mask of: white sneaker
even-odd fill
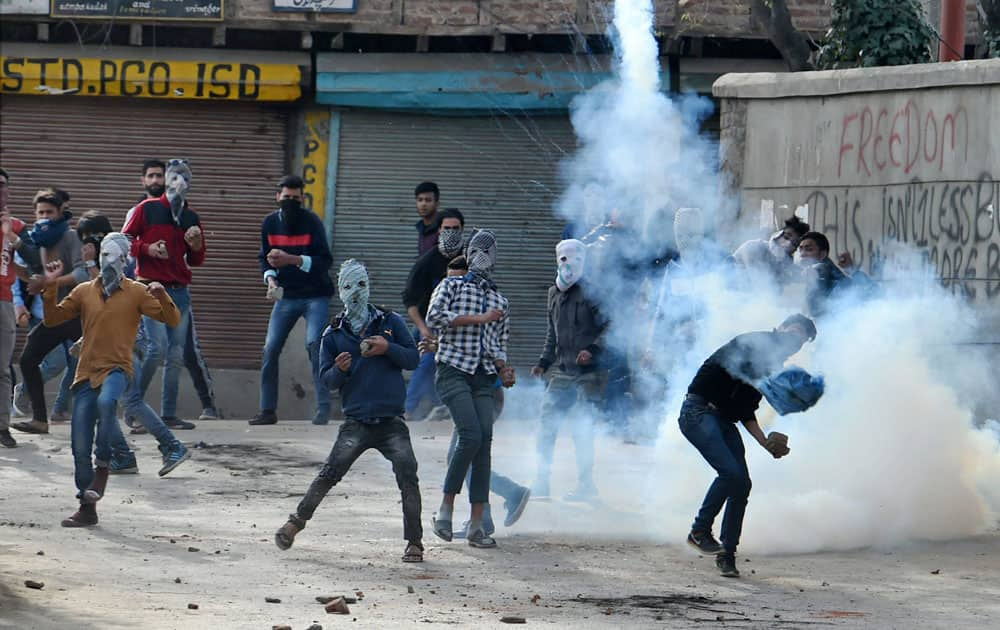
[[[18,383],[15,387],[12,403],[12,410],[15,416],[22,417],[28,417],[32,415],[32,407],[30,398],[22,383]]]

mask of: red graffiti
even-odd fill
[[[932,108],[923,113],[915,100],[911,99],[894,112],[882,107],[876,112],[869,107],[844,115],[842,122],[838,161],[838,177],[849,171],[869,177],[875,172],[898,170],[909,176],[921,163],[939,171],[943,171],[947,160],[968,160],[969,138],[970,133],[968,112],[960,105],[943,116]]]

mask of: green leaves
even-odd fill
[[[832,69],[925,63],[931,61],[931,46],[936,38],[930,26],[925,22],[919,0],[833,0],[833,13],[831,27],[817,55],[817,68]]]

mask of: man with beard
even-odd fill
[[[197,334],[193,309],[189,309],[188,318],[189,319],[187,341],[184,348],[184,363],[203,408],[198,420],[211,420],[220,418],[216,404],[212,378],[200,347]],[[164,183],[166,166],[162,161],[154,159],[143,162],[141,182],[145,191],[145,197],[139,200],[140,204],[144,199],[159,198],[165,191]],[[166,418],[169,425],[175,429],[194,429],[196,425],[181,418]]]
[[[373,447],[391,462],[401,494],[406,546],[402,560],[406,562],[421,562],[423,558],[422,527],[420,521],[421,503],[416,462],[407,426],[402,418],[405,389],[402,372],[417,367],[418,355],[414,341],[402,318],[395,313],[379,309],[369,304],[370,285],[367,270],[360,262],[350,258],[342,264],[338,277],[338,294],[346,308],[323,333],[321,378],[326,387],[339,390],[345,419],[325,465],[288,521],[275,535],[276,545],[283,550],[290,549],[297,533],[304,528],[325,496],[344,476],[360,455]]]
[[[484,529],[484,513],[489,500],[494,406],[493,389],[498,375],[504,387],[512,387],[515,382],[515,372],[507,363],[507,349],[510,331],[507,299],[500,294],[492,278],[497,255],[496,239],[492,232],[481,230],[472,235],[466,251],[469,273],[462,278],[447,278],[438,285],[431,298],[426,323],[438,339],[436,386],[439,395],[449,409],[458,434],[458,444],[448,466],[441,505],[433,520],[434,534],[449,542],[453,537],[452,521],[455,497],[460,491],[470,468],[469,498],[471,510],[467,541],[471,547],[494,548],[497,542]]]
[[[43,325],[51,327],[70,321],[82,322],[84,337],[74,386],[75,396],[71,427],[71,436],[79,510],[61,523],[65,527],[85,527],[98,523],[96,504],[104,495],[108,478],[112,444],[124,440],[116,417],[117,403],[133,378],[132,349],[141,316],[154,318],[168,325],[177,326],[183,316],[161,283],[153,282],[146,286],[128,279],[123,273],[131,243],[122,233],[110,233],[102,240],[100,250],[101,270],[98,279],[80,284],[64,299],[57,301],[58,275],[61,271],[61,261],[54,262],[47,271],[48,278],[43,291],[45,317]],[[181,463],[187,456],[186,449],[179,453],[171,468]]]
[[[29,233],[34,243],[40,248],[42,265],[69,271],[48,283],[43,268],[34,268],[27,282],[29,294],[36,295],[47,286],[52,285],[62,299],[79,283],[88,281],[92,276],[88,269],[96,273],[96,261],[82,259],[82,244],[75,231],[68,226],[72,215],[64,206],[69,196],[54,189],[43,189],[34,196],[36,222]],[[51,328],[38,323],[29,333],[20,360],[21,373],[31,404],[32,421],[15,423],[11,426],[20,431],[37,434],[47,434],[49,429],[43,378],[40,367],[43,360],[54,349],[63,346],[66,351],[81,335],[80,321],[69,320]]]
[[[329,302],[334,290],[329,275],[332,260],[323,223],[317,215],[302,206],[304,182],[300,177],[289,175],[280,180],[276,197],[279,208],[264,219],[261,229],[261,247],[258,257],[269,300],[274,302],[264,347],[261,371],[260,412],[248,423],[252,425],[268,425],[277,423],[279,358],[288,336],[300,317],[306,320],[306,349],[311,362],[316,398],[316,407],[312,424],[323,425],[328,423],[331,410],[330,392],[320,378],[320,340],[328,319]]]
[[[437,284],[446,276],[448,263],[461,254],[464,243],[464,217],[458,209],[447,209],[439,213],[439,233],[436,247],[422,254],[412,267],[402,294],[402,300],[408,315],[419,333],[417,340],[433,343],[434,338],[425,321],[430,298]],[[421,421],[432,415],[437,416],[441,404],[434,387],[434,352],[424,352],[421,357],[419,365],[410,377],[406,399],[406,416],[409,421]]]
[[[185,199],[191,184],[192,174],[187,161],[176,159],[167,164],[165,176],[165,191],[162,196],[145,200],[135,207],[126,221],[123,232],[132,239],[131,255],[137,260],[136,277],[142,283],[157,282],[163,285],[181,314],[179,322],[171,326],[148,316],[142,321],[147,338],[147,349],[138,380],[143,397],[160,363],[165,363],[161,404],[161,416],[168,426],[178,418],[176,411],[179,372],[182,365],[190,318],[190,295],[188,287],[192,279],[191,267],[203,264],[205,257],[205,244],[198,214],[187,206]]]
[[[426,181],[417,185],[414,192],[417,213],[421,218],[415,223],[415,228],[418,234],[418,257],[434,249],[438,241],[440,223],[438,209],[440,194],[439,187],[433,182]]]
[[[779,371],[787,359],[800,350],[803,344],[816,338],[816,327],[808,317],[798,314],[789,317],[773,332],[752,332],[737,336],[710,356],[699,369],[690,385],[680,413],[679,423],[682,434],[693,444],[718,475],[708,490],[687,539],[688,544],[706,555],[716,554],[716,566],[724,577],[739,577],[735,556],[751,486],[743,442],[735,425],[740,422],[760,445],[778,459],[789,452],[786,442],[775,435],[765,436],[754,415],[763,394],[756,387],[763,380]],[[712,524],[725,503],[725,510],[721,530],[721,544],[712,536]]]
[[[9,177],[6,171],[0,167],[0,228],[2,228],[2,241],[0,241],[0,445],[9,448],[17,447],[17,443],[9,432],[11,411],[11,399],[9,395],[12,385],[12,370],[7,368],[11,364],[16,338],[16,317],[13,302],[12,286],[16,281],[16,265],[14,260],[15,252],[31,262],[36,268],[39,264],[39,254],[36,246],[28,239],[24,222],[11,216],[8,205],[9,195]]]
[[[583,277],[586,260],[586,247],[580,240],[568,239],[556,245],[556,254],[558,270],[555,283],[548,291],[547,332],[544,348],[538,363],[531,371],[537,378],[549,373],[537,442],[538,470],[532,492],[537,497],[548,497],[553,452],[560,423],[581,397],[590,407],[569,419],[575,446],[578,472],[578,488],[564,497],[570,501],[591,501],[597,498],[597,490],[593,480],[594,434],[593,418],[602,395],[603,383],[598,365],[602,348],[602,339],[607,323],[594,303],[588,299],[580,282]]]

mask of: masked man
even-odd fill
[[[102,498],[106,489],[113,443],[124,441],[117,418],[117,403],[134,377],[132,349],[142,315],[176,327],[181,318],[181,313],[160,283],[154,282],[144,286],[125,277],[124,270],[130,245],[127,238],[119,233],[110,233],[102,240],[100,249],[101,271],[97,279],[79,285],[58,304],[58,267],[49,270],[44,292],[44,325],[52,327],[79,318],[84,332],[74,387],[75,396],[71,425],[71,437],[75,468],[75,479],[81,506],[76,513],[62,522],[65,527],[91,526],[97,523],[96,502]],[[96,471],[91,454],[96,454]]]
[[[447,209],[438,213],[439,229],[437,246],[421,255],[411,269],[402,297],[407,314],[419,333],[418,342],[426,341],[432,345],[434,338],[425,321],[430,298],[436,286],[446,276],[448,263],[460,255],[464,246],[464,217],[458,209]],[[422,421],[432,415],[439,417],[437,410],[441,403],[437,396],[434,384],[435,365],[433,352],[423,352],[417,368],[411,376],[407,390],[406,407],[407,419],[411,421]],[[444,416],[448,410],[441,408]]]
[[[300,317],[306,320],[306,349],[311,362],[316,398],[316,409],[312,420],[313,424],[328,424],[331,409],[330,392],[320,379],[320,338],[328,319],[329,303],[334,288],[329,276],[332,260],[323,223],[317,215],[302,205],[304,182],[299,176],[286,176],[279,183],[276,198],[280,208],[264,218],[261,229],[261,247],[258,257],[267,289],[267,298],[274,302],[264,346],[261,373],[260,412],[248,423],[252,425],[276,424],[278,398],[279,358],[288,336]]]
[[[548,497],[552,457],[560,423],[581,397],[589,406],[569,419],[575,444],[578,473],[578,488],[566,496],[567,501],[589,501],[597,497],[597,491],[593,480],[594,432],[593,420],[603,392],[601,373],[597,367],[601,352],[601,339],[607,324],[596,306],[586,296],[581,283],[585,268],[586,246],[578,239],[563,240],[556,246],[557,274],[555,284],[548,291],[547,332],[543,353],[531,373],[538,377],[549,374],[537,442],[538,472],[532,492],[535,497]]]
[[[754,386],[780,370],[787,359],[800,350],[804,343],[816,337],[815,323],[803,315],[792,315],[773,331],[748,333],[737,336],[710,356],[699,369],[691,383],[681,409],[679,421],[681,432],[718,474],[708,491],[686,541],[701,553],[716,556],[716,566],[724,577],[739,577],[735,557],[751,486],[743,442],[736,425],[740,422],[757,442],[777,459],[789,453],[786,444],[764,434],[754,415],[763,394]],[[712,524],[724,505],[725,511],[721,527],[721,544],[712,537]]]
[[[367,271],[361,263],[350,258],[342,264],[338,277],[338,293],[346,308],[323,333],[321,351],[322,357],[321,378],[326,387],[339,390],[345,420],[325,465],[288,521],[276,534],[275,541],[280,549],[290,549],[297,533],[304,528],[329,490],[340,481],[360,455],[373,447],[390,461],[401,493],[406,547],[403,562],[419,562],[423,560],[422,527],[420,523],[421,501],[417,473],[417,462],[413,452],[408,429],[402,418],[405,394],[402,370],[414,370],[418,361],[418,353],[413,339],[401,317],[395,313],[378,309],[368,303],[370,287]]]
[[[734,252],[733,257],[738,264],[747,270],[764,272],[774,283],[782,283],[795,275],[796,268],[794,264],[793,257],[803,236],[810,231],[810,226],[798,217],[794,216],[784,221],[784,227],[772,235],[768,240],[758,239],[745,242]]]
[[[471,237],[466,251],[469,273],[461,278],[446,278],[435,289],[427,312],[427,325],[438,339],[436,384],[439,396],[449,409],[458,434],[458,443],[448,466],[441,505],[433,521],[434,534],[447,541],[453,538],[452,522],[455,499],[470,468],[469,496],[471,511],[467,541],[470,546],[481,548],[496,548],[496,542],[484,529],[484,512],[489,500],[494,409],[494,385],[498,375],[504,387],[512,387],[515,382],[514,370],[506,364],[509,333],[508,301],[499,292],[492,278],[497,256],[497,244],[493,233],[482,229]]]
[[[168,163],[165,175],[165,193],[160,197],[147,199],[136,206],[126,221],[123,232],[132,239],[132,256],[137,260],[136,277],[142,283],[158,282],[164,287],[181,314],[180,321],[169,325],[148,316],[143,322],[147,338],[147,350],[143,360],[141,373],[137,378],[143,397],[160,363],[165,363],[161,404],[161,416],[168,426],[180,425],[176,410],[180,369],[183,363],[191,301],[188,287],[192,279],[191,267],[202,265],[205,258],[205,244],[199,216],[184,202],[193,178],[187,161],[174,159]]]

